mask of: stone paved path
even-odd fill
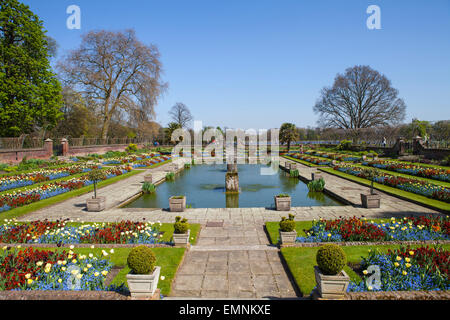
[[[281,260],[278,248],[268,245],[268,239],[261,225],[246,224],[244,225],[225,225],[221,227],[206,227],[202,228],[197,244],[188,252],[182,265],[178,271],[172,287],[171,297],[209,298],[252,298],[256,299],[267,298],[293,298],[297,297],[294,287]]]

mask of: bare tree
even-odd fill
[[[326,87],[322,89],[320,98],[315,105],[313,109],[316,114],[319,114],[319,124],[323,127],[334,127],[354,130],[378,126],[385,126],[401,122],[405,117],[405,112],[406,106],[403,100],[397,97],[399,91],[391,87],[391,82],[383,75],[367,66],[355,66],[346,70],[345,74],[338,74],[332,87]]]
[[[187,106],[182,103],[176,103],[171,109],[169,112],[169,116],[170,115],[172,120],[183,128],[184,128],[191,122],[193,118]]]
[[[97,102],[101,107],[102,128],[101,133],[102,139],[107,137],[111,119],[118,109],[122,110],[128,113],[133,110],[140,109],[149,119],[155,116],[154,110],[157,100],[165,89],[167,85],[161,81],[161,65],[159,52],[156,46],[152,45],[148,46],[137,40],[134,30],[127,30],[119,32],[102,31],[92,31],[84,35],[79,49],[73,51],[62,61],[58,65],[65,82],[74,86]]]

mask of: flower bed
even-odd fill
[[[159,231],[161,223],[123,221],[119,223],[102,223],[84,224],[77,226],[68,225],[66,221],[51,222],[47,221],[36,221],[24,224],[8,220],[6,224],[0,226],[0,243],[36,243],[59,244],[76,244],[85,243],[108,244],[151,244],[162,243],[161,238],[162,236]]]
[[[376,291],[385,291],[438,290],[450,290],[449,274],[450,252],[440,247],[434,247],[423,246],[418,248],[412,249],[408,247],[404,247],[394,250],[389,250],[385,255],[374,250],[369,250],[368,257],[362,259],[360,266],[361,266],[363,278],[359,283],[350,282],[348,289],[351,292]],[[380,278],[381,284],[380,288],[373,287],[373,284],[367,283],[366,278],[370,275],[366,269],[373,264],[380,267]]]
[[[103,162],[104,165],[117,164],[126,164],[135,162],[140,161],[146,159],[150,159],[158,157],[160,157],[160,154],[155,153],[151,153],[149,154],[144,154],[134,155],[123,157],[114,158],[110,158],[104,161]]]
[[[312,150],[309,150],[305,152],[305,154],[319,156],[317,157],[329,158],[333,160],[344,161],[359,161],[362,159],[361,157],[347,154],[330,153],[328,152]]]
[[[393,161],[385,161],[380,160],[366,162],[361,163],[364,165],[370,166],[381,169],[392,171],[425,178],[443,181],[450,182],[450,170],[448,170],[437,168],[433,168],[415,165],[410,164],[406,164]]]
[[[383,173],[378,173],[378,175],[372,180],[378,183],[396,188],[424,196],[433,199],[445,202],[450,203],[450,189],[442,186],[433,184],[425,181],[402,177],[394,176]],[[364,175],[362,167],[356,167],[343,164],[340,164],[333,167],[333,169],[339,171],[356,176],[366,179],[371,179]]]
[[[22,191],[18,190],[14,192],[1,195],[0,198],[0,212],[6,211],[18,207],[48,198],[86,186],[93,184],[93,181],[88,180],[87,175],[86,175],[61,182],[56,182],[42,185],[38,187]],[[128,165],[123,167],[118,167],[105,170],[106,178],[107,179],[124,174],[132,169]]]
[[[47,170],[40,170],[22,174],[9,176],[0,177],[0,191],[4,191],[12,189],[26,186],[46,181],[53,180],[89,171],[96,168],[102,168],[99,166],[91,165],[89,166],[71,166],[66,168],[62,168]]]
[[[437,217],[423,217],[410,217],[399,220],[392,218],[386,222],[375,223],[374,221],[368,222],[364,217],[363,219],[354,217],[345,219],[325,220],[314,221],[311,229],[305,231],[307,235],[306,237],[298,237],[296,242],[347,242],[366,241],[370,242],[379,241],[416,241],[439,240],[450,240],[450,218],[441,216]]]
[[[316,165],[330,165],[331,163],[331,161],[326,160],[311,156],[300,154],[295,153],[297,154],[288,153],[287,156],[304,161],[315,164]]]
[[[109,260],[98,257],[91,253],[87,255],[78,255],[70,250],[69,253],[40,250],[29,248],[22,250],[4,248],[0,255],[0,290],[105,290],[105,280],[106,276],[113,266]],[[107,251],[103,251],[104,256],[108,255]]]
[[[133,164],[132,165],[133,168],[145,167],[149,167],[155,165],[155,164],[167,161],[171,159],[171,157],[167,156],[160,156],[153,158],[149,159],[145,159],[141,160],[140,161]]]

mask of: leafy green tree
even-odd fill
[[[280,128],[280,142],[283,144],[287,144],[287,148],[289,152],[290,149],[290,144],[295,141],[299,138],[297,129],[295,125],[296,124],[288,123],[283,123],[281,127]]]
[[[54,127],[61,115],[60,109],[62,100],[61,93],[61,87],[50,66],[49,59],[53,49],[54,43],[49,43],[42,21],[25,5],[16,0],[2,0],[0,10],[0,136],[17,136],[23,133],[29,133],[40,128],[48,129]]]
[[[175,122],[170,122],[172,123],[169,123],[167,128],[165,128],[165,132],[166,136],[165,140],[170,143],[172,139],[172,133],[177,129],[178,129],[182,128],[180,124]]]

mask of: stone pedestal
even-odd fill
[[[234,172],[228,172],[226,173],[225,182],[226,192],[230,192],[237,193],[239,192],[239,179],[238,174],[235,170]]]
[[[148,174],[144,176],[144,181],[146,182],[153,183],[152,174]]]

